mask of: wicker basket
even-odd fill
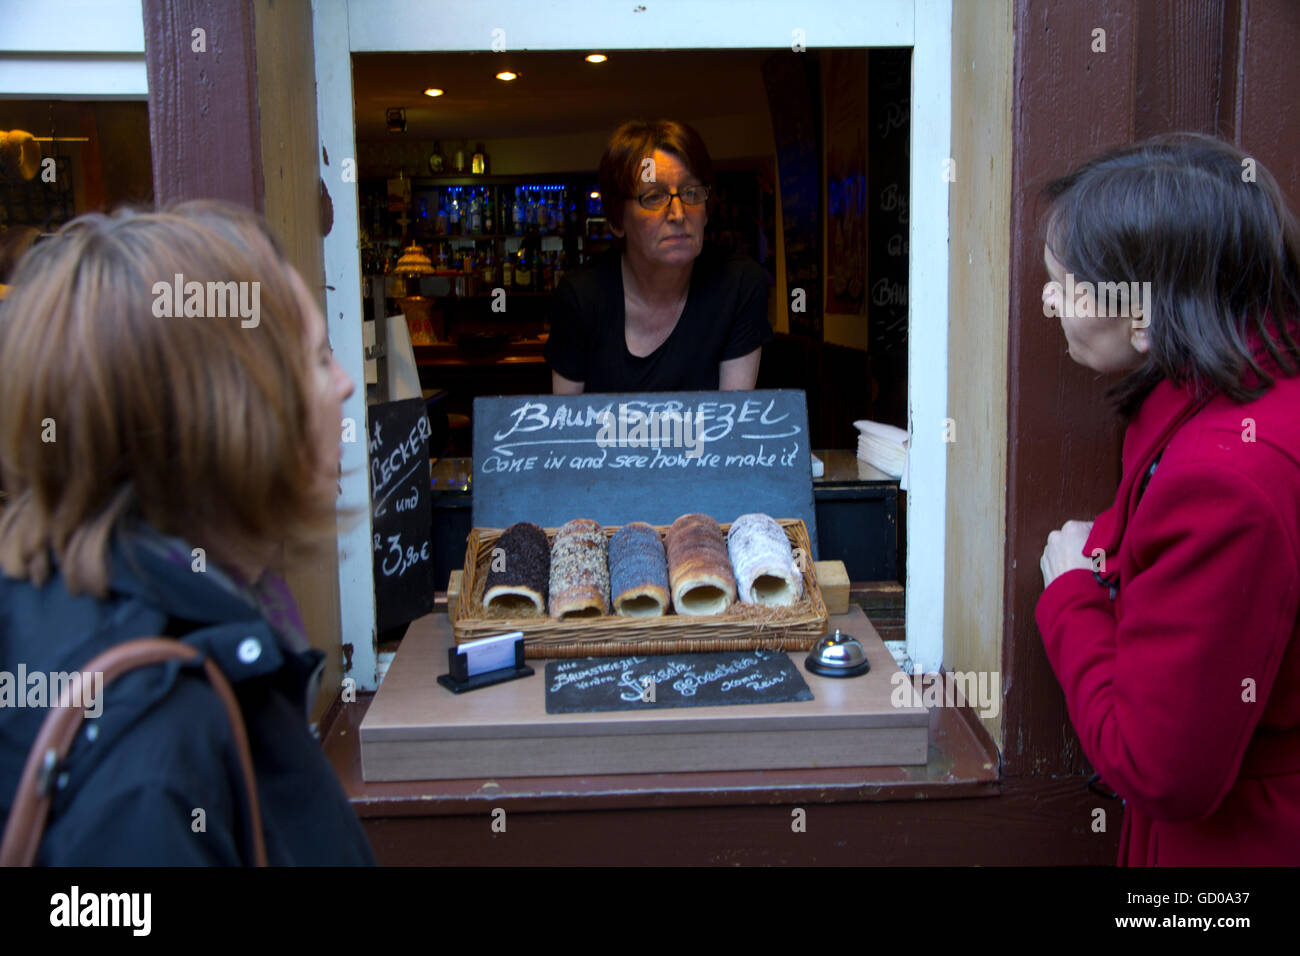
[[[473,528],[468,538],[464,578],[455,610],[453,633],[458,643],[512,631],[524,632],[526,658],[552,658],[749,650],[755,648],[791,651],[808,650],[825,632],[828,613],[816,580],[807,530],[801,519],[777,519],[797,553],[807,556],[801,563],[805,594],[794,606],[776,608],[760,607],[736,602],[722,615],[686,616],[671,613],[655,618],[609,616],[558,621],[548,616],[524,617],[490,616],[483,610],[482,601],[492,550],[503,529]],[[618,526],[604,527],[607,540],[618,530]],[[544,529],[549,543],[553,541],[556,529]],[[655,526],[663,539],[668,526]],[[721,525],[724,535],[731,525]]]

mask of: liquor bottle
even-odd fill
[[[540,290],[545,291],[550,291],[554,289],[555,277],[554,252],[544,254],[542,269],[542,280],[540,284]]]
[[[524,234],[525,228],[525,211],[522,196],[522,187],[516,187],[514,201],[512,205],[512,230],[515,235],[520,235]]]
[[[522,291],[531,291],[533,283],[532,262],[529,256],[526,243],[521,245],[516,256],[514,275],[515,286]]]
[[[563,278],[565,272],[566,258],[566,254],[562,249],[558,255],[554,271],[554,284],[557,286]]]
[[[483,231],[488,234],[494,234],[495,218],[495,212],[493,200],[493,190],[490,188],[485,191],[485,197],[483,205]]]
[[[496,278],[495,261],[491,249],[481,257],[481,266],[480,270],[482,286],[486,289],[490,289],[494,287],[496,283]]]
[[[509,289],[513,287],[513,280],[514,266],[512,258],[507,252],[503,257],[501,267],[501,272],[502,288]]]
[[[441,145],[439,141],[435,141],[433,151],[430,155],[428,160],[430,171],[433,175],[443,174],[445,167],[445,160],[441,149]]]
[[[470,189],[470,212],[468,233],[476,235],[482,233],[482,213],[481,198],[477,189]]]
[[[448,233],[452,235],[457,235],[461,233],[461,214],[459,190],[453,190],[449,200],[448,219]]]
[[[453,167],[454,171],[459,174],[464,173],[466,168],[465,161],[465,148],[463,142],[457,148],[454,154]]]
[[[435,221],[435,233],[438,235],[447,235],[449,228],[449,216],[447,206],[447,198],[445,190],[440,198],[439,205]]]
[[[549,212],[547,202],[547,191],[543,188],[540,192],[536,210],[536,230],[539,235],[547,234],[548,228]]]
[[[487,169],[487,159],[483,144],[479,141],[476,145],[471,161],[471,173],[475,175],[482,175],[486,173]]]

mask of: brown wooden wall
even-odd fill
[[[1083,4],[1068,0],[1016,0],[1013,124],[1007,512],[1004,655],[1005,718],[1003,768],[1005,775],[1082,772],[1087,763],[1068,720],[1063,697],[1043,651],[1033,612],[1043,587],[1038,561],[1048,534],[1070,519],[1090,519],[1110,505],[1119,479],[1122,431],[1102,397],[1108,381],[1069,360],[1058,322],[1043,316],[1040,296],[1044,275],[1037,192],[1044,182],[1097,151],[1175,129],[1215,133],[1235,142],[1273,172],[1296,207],[1300,207],[1300,131],[1296,102],[1296,54],[1300,46],[1300,4],[1290,0],[1111,0]],[[1093,29],[1106,30],[1106,53],[1093,52]]]
[[[312,19],[309,0],[239,0],[143,0],[155,201],[159,207],[190,198],[217,198],[254,209],[265,217],[287,257],[325,308],[320,183],[318,171]],[[313,563],[289,568],[286,577],[313,645],[326,653],[326,669],[314,714],[318,719],[337,694],[341,676],[340,623],[337,550],[327,547]],[[201,45],[193,31],[202,29]]]

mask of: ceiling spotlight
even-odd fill
[[[607,56],[603,54],[594,53],[586,56],[585,60],[590,63],[596,64],[606,62]]]
[[[503,71],[496,74],[496,78],[503,81],[512,81],[517,78],[518,74],[508,71]]]
[[[444,95],[444,90],[437,88],[431,88],[424,90],[424,95],[432,97],[436,97]]]

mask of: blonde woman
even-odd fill
[[[169,635],[196,648],[217,664],[235,690],[251,744],[268,858],[272,864],[373,864],[366,837],[308,724],[324,656],[310,647],[288,590],[276,571],[277,557],[335,537],[341,406],[354,387],[332,356],[321,311],[260,220],[233,206],[193,202],[163,212],[83,215],[31,250],[18,267],[0,321],[0,671],[42,675],[72,672],[114,645],[142,636]],[[104,690],[56,777],[52,808],[37,863],[75,865],[238,864],[250,861],[251,836],[230,726],[200,668],[172,663],[134,670]],[[19,775],[46,707],[0,707],[0,808],[7,817]]]

